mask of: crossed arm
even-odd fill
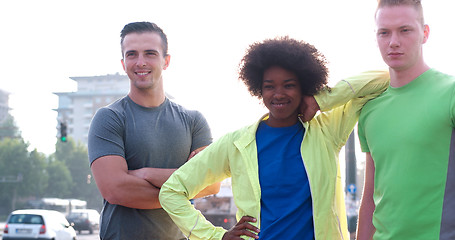
[[[110,203],[120,205],[131,208],[142,209],[154,209],[161,208],[158,198],[160,189],[162,185],[176,169],[145,168],[134,170],[129,170],[125,159],[120,156],[109,155],[101,157],[93,162],[91,168],[96,183],[103,197]],[[208,187],[199,193],[196,197],[201,197],[217,193],[221,187],[219,182]],[[204,148],[201,148],[192,153],[191,157]]]

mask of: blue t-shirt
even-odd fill
[[[314,231],[311,194],[308,179],[301,155],[300,150],[301,143],[303,139],[305,129],[299,122],[292,126],[288,127],[274,128],[269,126],[264,122],[260,122],[256,135],[258,154],[259,178],[261,189],[261,226],[260,239],[297,239],[310,240],[314,239]]]

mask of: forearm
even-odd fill
[[[121,156],[106,156],[98,159],[93,162],[91,168],[94,178],[102,196],[110,203],[132,208],[149,209],[161,208],[158,198],[159,194],[159,189],[149,183],[145,180],[133,175],[129,174],[128,173],[126,162]]]
[[[371,207],[371,203],[367,203],[363,200],[360,208],[359,211],[358,221],[357,234],[357,240],[371,240],[375,231],[375,227],[373,226],[372,219],[374,208],[374,203]]]
[[[321,111],[326,111],[345,104],[349,101],[356,98],[365,98],[365,102],[374,97],[379,95],[389,86],[390,78],[387,71],[369,71],[356,76],[350,77],[337,83],[334,87],[325,89],[318,93],[315,98],[320,107]]]
[[[365,170],[364,180],[365,178],[363,193],[359,210],[358,224],[357,233],[357,240],[371,240],[375,231],[375,228],[372,221],[375,208],[374,197],[373,199],[374,189],[374,180],[375,170],[374,161],[370,153],[366,153]]]
[[[105,199],[113,204],[116,204],[131,208],[142,209],[154,209],[161,208],[161,205],[159,201],[159,193],[160,189],[146,181],[133,176],[130,176],[125,178],[126,179],[114,187],[113,186],[113,191],[108,194],[108,198]]]
[[[186,236],[191,236],[191,239],[221,239],[226,230],[215,226],[206,220],[204,216],[192,206],[189,200],[190,194],[185,190],[188,186],[183,183],[181,177],[173,175],[162,187],[161,189],[159,198],[162,203],[162,207],[168,214],[174,222]]]
[[[221,183],[219,182],[214,184],[213,184],[207,187],[198,193],[194,198],[200,198],[215,194],[216,194],[220,191],[220,187]]]
[[[128,172],[129,174],[145,180],[154,186],[159,189],[163,185],[176,169],[151,168],[140,168],[142,169],[133,170],[129,170]]]

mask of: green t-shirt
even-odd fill
[[[359,121],[359,137],[363,152],[371,152],[375,165],[374,192],[375,211],[373,215],[373,223],[376,229],[374,239],[426,240],[435,239],[455,239],[455,160],[452,154],[455,150],[455,146],[452,139],[454,132],[455,100],[454,92],[455,88],[455,78],[432,69],[430,69],[408,84],[399,88],[389,87],[383,94],[367,103],[362,110]]]

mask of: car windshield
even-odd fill
[[[16,214],[11,216],[8,222],[10,224],[44,224],[44,222],[42,216],[38,215],[30,214]]]

